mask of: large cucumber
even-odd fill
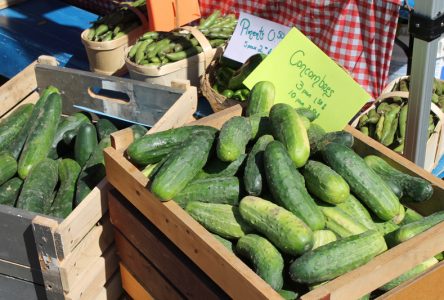
[[[181,148],[174,152],[165,162],[157,173],[151,185],[151,191],[162,200],[169,200],[174,198],[200,171],[207,162],[214,139],[215,135],[207,131],[202,131],[194,134],[183,144]]]
[[[265,135],[260,137],[257,141],[248,155],[243,177],[245,189],[249,195],[258,196],[262,193],[263,188],[265,184],[264,161],[263,157],[265,149],[270,142],[274,140],[271,135]]]
[[[290,266],[290,276],[293,281],[310,284],[317,283],[333,279],[354,269],[366,263],[379,254],[387,250],[387,246],[382,235],[376,231],[371,230],[363,233],[335,241],[306,253],[294,261]]]
[[[96,122],[95,127],[99,141],[113,133],[117,131],[118,130],[117,128],[110,120],[106,119],[100,119]]]
[[[270,119],[272,126],[274,138],[283,143],[296,167],[302,167],[308,160],[310,153],[310,147],[307,132],[301,119],[297,112],[290,105],[282,103],[278,103],[271,108],[270,115]]]
[[[289,211],[269,201],[253,196],[246,196],[240,201],[239,208],[240,213],[245,221],[255,228],[258,232],[262,234],[276,246],[280,251],[293,255],[299,255],[311,249],[313,245],[313,235],[312,231],[304,222]]]
[[[135,124],[129,127],[133,130],[133,135],[134,141],[142,137],[147,133],[147,129],[143,126],[141,125]]]
[[[90,123],[84,123],[79,127],[77,135],[75,140],[74,147],[74,156],[78,164],[83,167],[86,162],[94,151],[98,145],[97,134],[95,126]]]
[[[58,126],[57,129],[52,145],[52,148],[56,148],[58,144],[63,138],[66,132],[73,130],[77,131],[81,124],[90,122],[89,118],[83,113],[79,112],[78,112],[62,120]]]
[[[186,211],[198,222],[209,231],[227,239],[237,239],[252,231],[251,226],[243,220],[237,207],[226,204],[221,204],[197,202],[189,202],[186,207]]]
[[[4,184],[4,183],[10,179],[16,174],[17,170],[17,162],[14,158],[13,156],[8,153],[2,152],[4,153],[0,153],[0,185]]]
[[[144,166],[148,164],[157,163],[174,149],[175,149],[186,141],[193,133],[201,131],[217,132],[217,129],[207,126],[186,126],[183,127],[171,129],[164,131],[146,135],[139,139],[134,141],[128,148],[126,152],[130,160],[135,164]]]
[[[312,194],[318,197],[322,201],[333,204],[337,204],[346,201],[350,194],[350,188],[346,181],[338,174],[328,166],[318,161],[309,160],[303,169],[303,173],[308,191]]]
[[[255,234],[247,234],[239,239],[235,248],[235,253],[246,260],[248,264],[252,265],[254,271],[257,274],[275,290],[279,290],[282,288],[284,279],[283,278],[284,261],[281,254],[279,252],[267,239]]]
[[[321,126],[315,123],[313,123],[307,131],[307,133],[310,145],[310,154],[313,155],[317,150],[319,146],[319,144],[326,132]]]
[[[251,140],[255,140],[263,135],[270,134],[272,134],[272,130],[271,125],[267,112],[267,114],[259,114],[253,115],[247,118],[249,120],[252,130],[252,135]]]
[[[248,104],[246,110],[246,116],[250,116],[258,114],[268,114],[270,110],[274,103],[275,97],[275,88],[273,83],[268,81],[260,81],[255,84],[252,89],[249,95]]]
[[[282,206],[293,213],[307,224],[313,230],[319,230],[324,228],[325,222],[324,216],[305,188],[303,176],[298,171],[290,158],[286,149],[279,141],[272,141],[267,146],[264,153],[264,167],[268,185],[274,199]]]
[[[36,164],[45,159],[50,151],[60,117],[61,113],[62,100],[60,94],[54,93],[49,95],[47,100],[39,111],[34,125],[30,130],[29,134],[19,159],[18,168],[18,174],[22,179],[26,178],[30,171]]]
[[[313,232],[313,237],[314,241],[312,250],[313,250],[329,243],[337,240],[336,234],[333,231],[329,230],[317,230]]]
[[[239,170],[242,166],[247,157],[247,154],[243,154],[238,157],[235,161],[229,162],[224,162],[216,158],[211,159],[198,174],[195,178],[196,179],[212,178],[233,176],[237,174]]]
[[[397,216],[400,211],[400,203],[398,199],[386,184],[373,170],[369,168],[361,157],[348,147],[337,143],[327,143],[323,148],[321,152],[323,158],[331,168],[341,175],[348,183],[352,192],[372,210],[381,220],[386,221],[396,218],[400,222]]]
[[[0,122],[0,151],[7,149],[8,147],[20,132],[29,120],[30,116],[31,116],[34,104],[25,104],[20,106],[13,112],[8,116]]]
[[[357,221],[363,225],[368,229],[376,229],[376,226],[372,219],[370,214],[363,204],[352,195],[350,194],[346,201],[336,205],[337,207],[346,213]]]
[[[390,182],[392,185],[397,186],[402,190],[403,200],[416,202],[420,202],[428,200],[432,196],[433,192],[433,188],[431,184],[424,179],[417,177],[411,176],[400,171],[394,168],[381,158],[377,156],[373,155],[369,155],[364,158],[366,164],[375,172],[386,182]]]
[[[53,193],[58,181],[58,165],[57,161],[45,158],[38,162],[31,170],[25,180],[19,197],[17,203],[17,207],[29,211],[37,213],[48,213],[53,199]]]
[[[246,146],[252,135],[252,129],[248,119],[240,116],[235,116],[223,124],[218,138],[217,147],[217,155],[220,160],[225,161],[233,161],[237,159],[240,155],[244,154],[246,150]]]
[[[15,206],[15,204],[19,195],[23,182],[23,180],[18,177],[14,177],[9,180],[0,186],[0,204],[4,205]]]
[[[77,162],[73,160],[68,158],[69,159],[64,159],[59,162],[58,171],[59,178],[60,182],[60,186],[58,190],[55,198],[51,206],[49,214],[60,218],[64,218],[69,215],[73,208],[73,203],[74,199],[77,180],[81,170],[81,166]]]

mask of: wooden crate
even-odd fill
[[[173,201],[162,202],[147,189],[148,179],[133,165],[124,157],[123,153],[131,141],[128,130],[123,130],[112,135],[112,147],[105,149],[105,157],[108,181],[133,205],[204,272],[226,292],[228,296],[237,299],[280,299],[279,295],[239,259],[222,245],[215,238]],[[358,298],[374,290],[405,272],[414,266],[444,250],[444,222],[423,233],[383,253],[365,265],[334,280],[304,295],[301,299],[353,299]],[[434,192],[433,198],[425,203],[416,205],[415,209],[425,215],[444,208],[444,204],[441,200],[444,196],[444,186],[442,181],[375,141],[365,136],[351,127],[345,128],[355,136],[355,151],[361,155],[373,153],[387,159],[397,168],[428,180],[433,184]],[[222,124],[232,116],[240,115],[242,111],[240,105],[232,107],[190,124],[204,124],[220,128]],[[163,129],[154,127],[153,132]]]
[[[12,207],[0,205],[0,236],[3,241],[0,245],[0,275],[18,279],[6,289],[12,293],[22,283],[24,291],[30,286],[34,286],[34,293],[30,296],[22,299],[40,299],[41,290],[46,291],[47,299],[117,299],[122,294],[120,275],[115,251],[113,231],[109,220],[107,194],[110,185],[104,179],[76,208],[70,215],[63,220],[26,211]],[[38,62],[34,62],[0,88],[0,117],[6,116],[21,104],[28,103],[35,103],[38,99],[36,74],[34,69],[37,64],[57,65],[53,57],[41,57]],[[175,126],[168,116],[175,111],[183,111],[188,119],[197,106],[197,91],[186,83],[177,83],[181,96],[159,122],[168,126]],[[186,122],[180,118],[177,118],[178,122]]]

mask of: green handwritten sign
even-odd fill
[[[318,118],[314,121],[328,131],[342,130],[351,119],[371,97],[349,74],[339,66],[297,29],[293,28],[271,53],[252,73],[243,83],[250,89],[259,81],[271,81],[276,87],[276,103],[282,102],[287,103],[295,107],[305,107],[315,112]]]

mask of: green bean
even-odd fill
[[[112,31],[108,31],[106,34],[101,37],[101,41],[103,42],[106,41],[110,41],[112,39],[113,35]]]
[[[151,64],[152,63],[160,64],[161,63],[161,59],[157,57],[152,57],[150,60]]]
[[[363,114],[359,119],[358,127],[361,128],[359,127],[364,127],[367,123],[369,118],[367,114]]]
[[[202,52],[202,48],[199,46],[195,46],[197,47],[193,47],[189,48],[186,50],[178,52],[166,54],[166,57],[171,61],[178,61],[184,59]]]
[[[389,104],[385,102],[381,102],[377,108],[377,113],[380,114],[384,114],[390,110],[391,108]]]
[[[215,10],[203,23],[199,25],[199,28],[202,29],[207,28],[214,24],[218,17],[220,16],[221,12],[219,10]]]
[[[102,24],[98,26],[95,32],[95,37],[97,37],[101,36],[109,30],[108,26],[106,24]]]
[[[149,41],[151,40],[145,40],[141,42],[141,43],[136,51],[135,57],[135,61],[137,64],[141,63],[144,59],[146,50],[149,45]]]
[[[209,42],[211,46],[211,47],[215,48],[220,46],[226,43],[226,40],[222,39],[212,39],[214,40],[209,40]]]
[[[432,94],[431,101],[433,103],[437,104],[439,101],[439,96],[436,94]]]
[[[382,136],[380,141],[383,145],[388,146],[392,144],[394,139],[394,136],[396,132],[398,124],[398,120],[399,116],[400,106],[395,104],[393,104],[389,106],[391,106],[391,110],[390,111],[386,113],[383,128]]]
[[[380,117],[381,116],[377,113],[375,108],[371,110],[368,113],[368,120],[367,122],[372,124],[376,124],[378,121]]]
[[[363,134],[364,134],[368,136],[369,136],[369,128],[365,126],[364,126],[359,129]]]
[[[96,30],[94,28],[90,28],[88,32],[87,39],[92,41],[95,35]]]
[[[125,33],[121,31],[122,32],[118,32],[117,35],[116,33],[112,39],[117,39],[127,34],[125,34]]]
[[[156,39],[159,37],[159,33],[155,31],[152,31],[144,33],[140,39],[142,40],[151,39],[155,40]]]
[[[399,121],[399,134],[402,141],[405,137],[407,123],[408,105],[409,104],[407,104],[403,106],[400,112]]]
[[[379,119],[377,124],[376,127],[375,131],[376,139],[380,141],[382,137],[382,133],[384,123],[385,115],[381,115],[380,119]]]
[[[141,45],[142,41],[137,41],[135,45],[133,45],[128,53],[128,57],[131,58],[133,58],[135,55],[139,46]]]

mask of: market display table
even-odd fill
[[[89,65],[85,50],[81,42],[80,35],[82,31],[90,26],[90,22],[97,19],[97,15],[56,0],[49,0],[45,1],[26,1],[11,7],[0,10],[0,75],[11,78],[37,59],[39,55],[47,54],[56,57],[61,66],[65,66],[73,68],[87,70]]]

